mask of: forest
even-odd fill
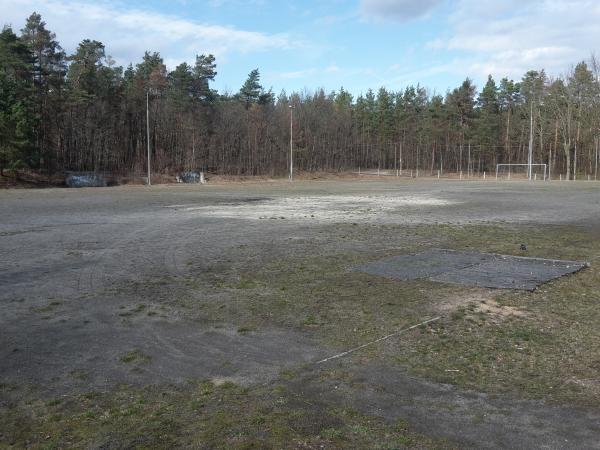
[[[526,163],[531,133],[533,137],[533,162],[549,164],[551,178],[574,179],[597,175],[600,134],[600,68],[593,56],[566,69],[563,76],[551,78],[542,70],[530,70],[519,80],[489,78],[480,91],[468,77],[461,85],[440,96],[417,84],[394,92],[383,87],[355,96],[342,88],[334,92],[318,90],[277,94],[261,85],[259,69],[252,70],[238,93],[219,93],[210,86],[217,75],[216,59],[210,54],[198,54],[193,65],[182,63],[169,72],[159,53],[147,51],[138,64],[119,67],[99,41],[84,39],[72,55],[67,55],[40,15],[33,12],[20,32],[6,25],[0,35],[0,174],[34,171],[43,174],[59,174],[68,171],[87,171],[144,176],[148,142],[153,172],[171,174],[187,170],[202,170],[216,174],[277,176],[285,174],[289,166],[290,124],[293,120],[294,165],[298,170],[337,172],[368,168],[419,170],[423,175],[464,172],[471,173],[494,172],[497,163]]]

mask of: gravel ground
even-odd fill
[[[340,243],[327,238],[333,224],[387,225],[450,224],[570,225],[592,229],[600,225],[600,184],[582,182],[562,183],[423,181],[362,179],[358,180],[254,183],[193,186],[128,187],[85,189],[12,190],[0,192],[0,306],[0,378],[5,385],[26,386],[32,392],[66,395],[93,389],[106,391],[121,383],[137,385],[184,382],[190,379],[224,379],[250,386],[275,379],[283,368],[309,364],[334,352],[308,331],[267,325],[259,330],[242,330],[239,323],[217,323],[178,306],[179,298],[187,293],[186,280],[197,272],[218,276],[221,271],[258,266],[292,254],[307,255],[315,245],[324,250],[338,251]],[[370,411],[388,417],[410,413],[420,430],[476,448],[599,448],[598,412],[517,400],[496,399],[410,378],[401,371],[387,373],[361,366],[355,372],[371,388],[347,394]],[[487,415],[484,422],[459,420],[478,411]],[[343,245],[352,250],[370,243],[347,241]],[[457,410],[435,408],[438,402],[455,405]],[[372,389],[376,385],[387,386],[389,396]],[[314,380],[307,375],[304,388],[308,390]],[[239,248],[247,249],[241,258]],[[214,301],[227,301],[217,295]]]

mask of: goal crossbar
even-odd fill
[[[510,178],[510,167],[516,166],[532,168],[535,167],[543,167],[544,171],[544,175],[543,180],[546,181],[547,177],[547,164],[512,164],[504,163],[502,164],[497,164],[496,167],[496,181],[498,178],[499,172],[499,168],[502,167],[509,167],[509,180]]]

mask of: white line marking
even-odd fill
[[[398,331],[392,334],[385,336],[373,341],[349,350],[316,362],[315,364],[321,364],[327,362],[331,360],[340,358],[348,355],[362,349],[366,347],[399,335],[424,325],[440,320],[442,316],[438,316],[438,317],[431,319],[425,321],[407,328]]]

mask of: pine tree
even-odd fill
[[[70,63],[68,74],[69,88],[74,100],[79,101],[93,101],[93,99],[100,95],[100,68],[105,55],[105,48],[102,43],[94,40],[85,39],[79,45],[75,53],[69,57]]]
[[[216,70],[215,58],[212,54],[206,55],[203,54],[196,57],[196,61],[193,70],[193,85],[195,98],[205,103],[213,103],[217,97],[217,92],[210,88],[210,82],[214,81],[217,74]]]
[[[168,76],[169,82],[169,97],[179,109],[186,109],[190,107],[194,99],[195,92],[194,85],[194,75],[190,66],[184,62],[176,67]]]
[[[382,87],[378,92],[376,102],[376,112],[375,110],[376,119],[379,135],[386,141],[391,140],[393,132],[393,120],[394,106],[392,97],[386,89]]]
[[[44,159],[48,159],[52,151],[48,146],[56,140],[51,138],[55,131],[51,125],[52,119],[58,117],[61,113],[63,108],[62,93],[66,72],[66,55],[56,39],[56,35],[48,30],[40,14],[34,12],[27,18],[25,26],[21,31],[21,39],[29,48],[33,56],[33,68],[35,115],[35,127],[36,147],[39,152],[37,159],[39,169],[43,165]]]
[[[353,98],[352,94],[348,92],[342,87],[341,87],[339,92],[334,96],[334,100],[336,107],[338,111],[351,111],[353,104]]]
[[[238,93],[238,97],[245,103],[246,110],[254,103],[258,103],[261,93],[264,90],[260,84],[260,74],[258,69],[253,69],[248,76],[248,77]]]
[[[5,169],[20,169],[31,165],[35,146],[34,137],[35,111],[33,101],[33,89],[31,71],[33,57],[28,47],[13,31],[10,27],[5,27],[0,34],[0,175],[4,174]]]
[[[42,19],[40,14],[34,12],[28,18],[25,26],[21,31],[21,39],[28,46],[34,57],[34,80],[42,93],[47,94],[49,90],[58,89],[62,86],[66,72],[66,55],[57,41],[55,34],[46,29],[46,24]]]
[[[498,89],[494,80],[490,74],[483,89],[479,95],[477,100],[478,116],[476,122],[476,135],[477,139],[481,145],[485,146],[486,150],[492,150],[498,141],[499,136],[500,118],[499,113],[500,111],[498,97]]]

